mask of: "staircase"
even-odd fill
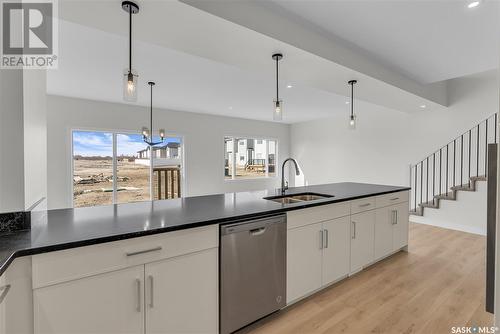
[[[463,191],[472,192],[476,191],[478,182],[486,180],[488,144],[498,142],[496,125],[499,114],[495,113],[415,164],[410,166],[410,185],[412,189],[410,196],[410,215],[423,216],[426,209],[439,209],[441,201],[455,201],[459,192]]]

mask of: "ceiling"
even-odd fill
[[[138,105],[149,105],[149,93],[146,81],[157,81],[154,92],[154,107],[271,121],[274,92],[274,64],[270,56],[277,51],[283,52],[285,57],[281,64],[281,90],[285,104],[285,123],[292,123],[327,117],[335,113],[348,113],[347,97],[349,93],[348,80],[358,79],[356,95],[359,100],[358,107],[365,109],[375,105],[407,112],[418,112],[420,104],[426,104],[428,109],[441,108],[439,100],[424,93],[446,94],[446,85],[442,83],[424,86],[416,82],[392,75],[396,80],[390,82],[348,67],[265,34],[177,1],[160,1],[144,0],[139,2],[142,11],[134,17],[134,65],[140,76]],[[48,94],[59,95],[122,103],[122,74],[127,62],[127,32],[128,16],[120,9],[120,1],[59,0],[59,68],[48,72]],[[377,73],[388,74],[381,66],[371,66]],[[284,4],[274,4],[274,9],[266,9],[269,13]],[[295,14],[287,10],[287,15]]]
[[[147,81],[155,81],[153,104],[155,108],[161,108],[261,120],[272,120],[272,104],[275,88],[274,68],[271,61],[268,73],[256,73],[218,62],[145,42],[136,42],[133,60],[135,68],[139,69],[139,78],[138,105],[148,106],[150,102],[150,93]],[[102,31],[61,20],[59,28],[59,69],[48,72],[48,94],[58,95],[112,102],[123,103],[122,82],[122,75],[127,63],[127,39],[123,36]],[[305,86],[293,81],[281,81],[281,97],[284,101],[285,123],[291,123],[326,117],[335,112],[347,112],[346,97]]]
[[[437,1],[415,0],[411,1],[403,0],[384,1],[376,0],[347,1],[331,0],[313,1],[296,0],[292,1],[272,0],[273,6],[266,2],[271,10],[278,11],[292,19],[318,30],[336,42],[346,43],[359,52],[373,58],[403,74],[422,83],[430,83],[450,79],[497,68],[499,55],[498,44],[499,21],[498,17],[499,1],[485,1],[476,8],[468,9],[467,4],[471,1],[455,0],[443,0]]]

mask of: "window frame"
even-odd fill
[[[74,208],[74,184],[73,180],[74,174],[74,132],[95,132],[108,133],[112,134],[112,150],[113,154],[112,158],[113,178],[113,189],[112,204],[104,204],[104,205],[127,204],[133,203],[135,202],[119,203],[117,201],[117,184],[116,180],[117,174],[117,135],[121,134],[126,135],[141,135],[141,131],[127,130],[122,130],[101,128],[85,127],[69,128],[70,145],[69,166],[70,200],[71,208]],[[185,136],[169,132],[165,133],[165,138],[170,137],[180,138],[181,142],[181,190],[181,198],[187,196],[186,188],[185,161]],[[153,201],[152,176],[152,154],[150,154],[150,201]],[[147,200],[140,202],[149,202]]]
[[[241,135],[225,134],[222,138],[223,147],[222,158],[222,175],[224,182],[252,181],[265,180],[270,180],[279,178],[279,172],[278,168],[279,162],[279,140],[274,137],[259,136],[249,135]],[[235,148],[239,146],[235,144],[235,139],[248,139],[261,140],[266,141],[266,154],[265,163],[266,161],[265,170],[265,175],[261,176],[253,177],[240,177],[236,178],[233,174],[230,179],[225,176],[225,169],[226,147],[226,138],[229,138],[233,140],[233,163],[236,163],[236,159]],[[275,141],[275,172],[273,176],[270,176],[268,171],[269,149],[269,141]]]

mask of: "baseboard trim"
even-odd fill
[[[425,221],[425,217],[420,217],[410,216],[410,222],[420,224],[432,226],[447,229],[464,232],[473,234],[486,236],[486,225],[483,230],[480,228],[461,225],[442,222],[437,223]],[[415,218],[419,218],[420,219],[415,219]]]

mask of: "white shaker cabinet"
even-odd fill
[[[75,280],[34,290],[34,296],[35,334],[73,334],[100,333],[117,334],[121,333],[140,334],[144,331],[144,266],[136,266],[130,268]]]
[[[345,276],[349,273],[350,265],[350,225],[349,216],[328,221],[323,223],[323,232],[324,236],[322,269],[322,285],[327,285]]]
[[[15,259],[11,265],[7,269],[0,277],[0,334],[29,334],[33,333],[33,307],[31,271],[31,257],[28,256]]]
[[[374,238],[375,216],[375,210],[371,210],[351,215],[351,263],[350,265],[351,273],[355,272],[370,264],[374,259]]]
[[[157,262],[146,264],[145,269],[146,290],[145,294],[146,322],[146,334],[208,333],[218,333],[218,249],[214,248],[207,250]]]
[[[301,298],[339,279],[348,275],[349,271],[350,233],[349,216],[345,216],[288,230],[287,241],[287,304]]]
[[[393,250],[394,236],[394,229],[395,209],[393,205],[388,207],[379,208],[376,210],[375,233],[375,259],[380,259],[385,257],[390,254]]]
[[[409,211],[407,202],[397,204],[376,209],[375,236],[375,259],[381,259],[408,245]]]
[[[395,221],[393,231],[393,250],[395,251],[408,245],[409,227],[409,209],[408,202],[403,202],[405,203],[400,203],[394,206],[396,213]]]
[[[302,297],[320,288],[322,284],[322,223],[317,223],[289,230],[287,234],[287,303]]]
[[[214,225],[104,244],[89,246],[33,256],[33,280],[34,324],[35,334],[119,334],[139,334],[218,333],[218,226]]]

